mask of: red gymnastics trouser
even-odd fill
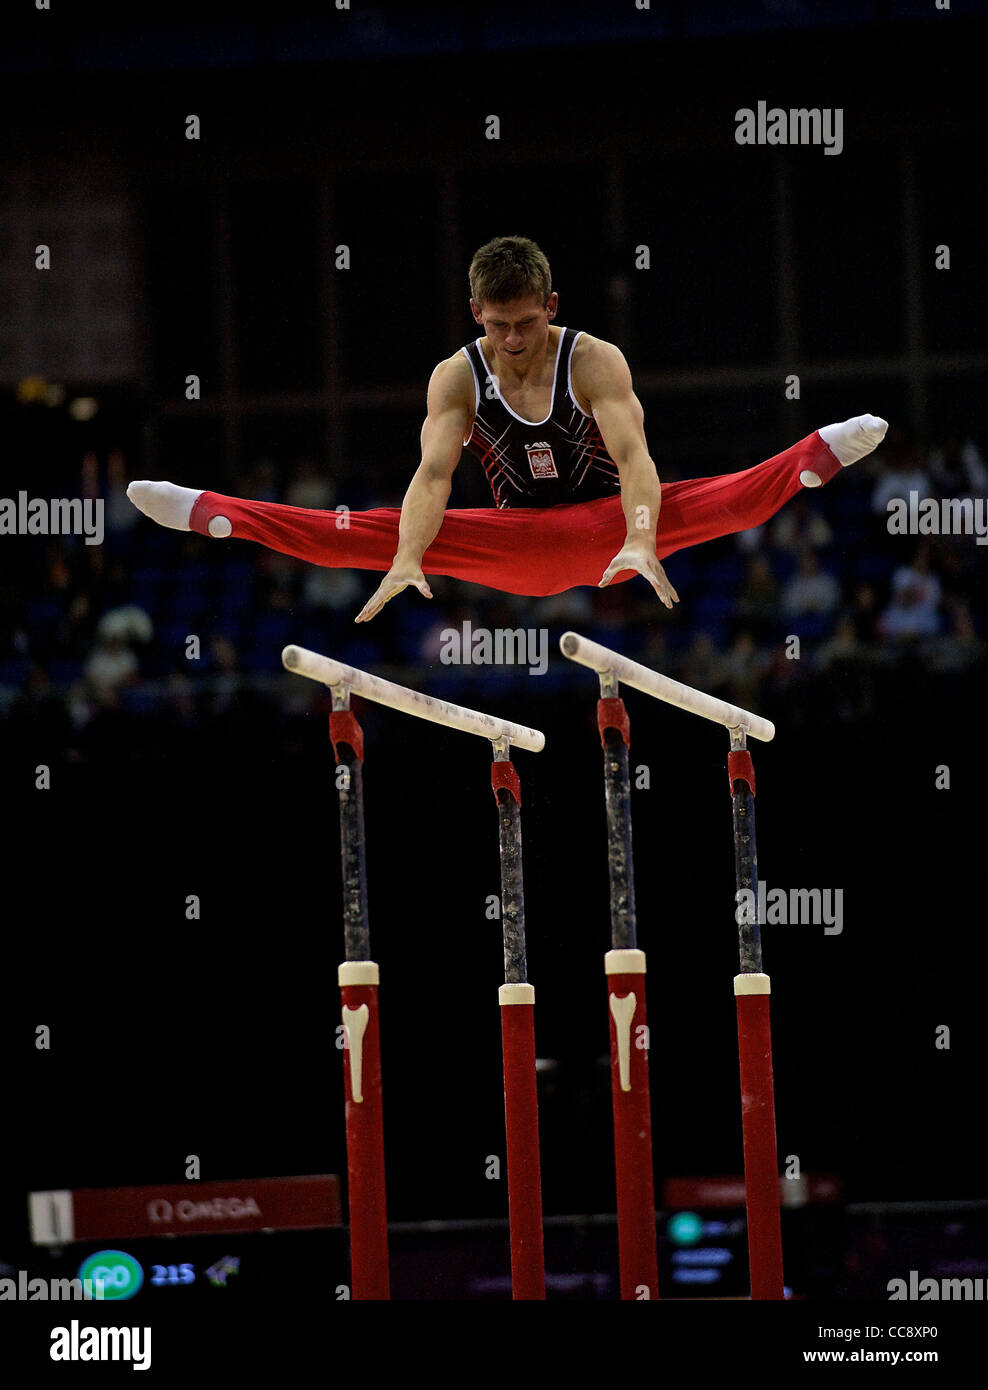
[[[439,532],[422,559],[423,574],[453,577],[509,593],[536,597],[555,594],[580,585],[598,585],[604,570],[626,542],[627,526],[619,493],[606,498],[545,508],[447,509]],[[763,524],[802,488],[800,471],[810,468],[825,484],[841,470],[839,461],[815,431],[789,449],[749,469],[731,474],[663,483],[656,549],[659,560],[682,548]],[[230,519],[233,538],[255,541],[277,551],[325,567],[389,571],[397,548],[400,508],[381,508],[360,512],[324,511],[239,499],[205,490],[196,500],[190,518],[190,530],[206,536],[209,519],[219,514]],[[635,570],[617,573],[612,584],[635,577]]]

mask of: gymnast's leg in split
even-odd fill
[[[465,580],[508,593],[537,597],[584,585],[596,585],[622,543],[627,528],[619,494],[602,498],[541,508],[503,508],[447,509],[438,533],[422,558],[422,573]],[[363,512],[310,510],[274,503],[241,499],[164,482],[134,481],[126,492],[136,507],[163,526],[218,539],[245,539],[324,567],[389,571],[397,549],[400,508],[379,508]],[[655,552],[660,560],[680,549],[763,524],[804,487],[820,487],[876,448],[888,427],[879,417],[863,415],[816,430],[780,454],[741,472],[662,484]],[[633,578],[634,571],[616,573],[614,583]]]

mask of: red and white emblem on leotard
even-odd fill
[[[553,456],[552,450],[547,442],[537,441],[531,446],[526,446],[526,451],[529,461],[532,475],[534,479],[547,478],[558,479],[558,473]]]

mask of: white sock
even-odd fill
[[[196,500],[203,490],[190,489],[164,481],[133,481],[127,487],[127,496],[137,508],[159,524],[169,528],[184,531],[190,531],[189,519]],[[211,536],[222,538],[231,535],[232,525],[228,518],[216,515],[209,522],[208,529]]]
[[[874,450],[884,437],[889,424],[879,417],[865,414],[822,427],[818,432],[844,467],[854,463]],[[815,471],[805,469],[800,472],[800,482],[806,487],[817,487],[821,485],[821,478]]]
[[[889,423],[880,417],[864,414],[839,423],[830,424],[820,429],[819,433],[843,466],[848,466],[858,461],[874,450],[884,437]]]

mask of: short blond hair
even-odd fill
[[[535,295],[544,306],[551,293],[551,273],[548,259],[534,241],[520,236],[505,236],[495,238],[484,245],[475,254],[469,267],[469,279],[472,298],[480,306],[489,303],[505,303]]]

